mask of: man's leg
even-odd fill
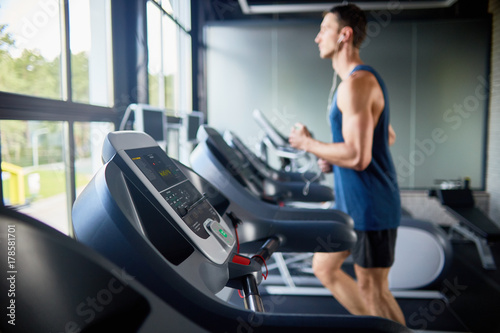
[[[372,315],[387,318],[405,325],[405,319],[401,309],[389,289],[388,275],[390,268],[364,268],[356,264],[354,266],[357,279],[357,282],[361,296],[365,303],[370,315]]]
[[[349,255],[349,251],[342,251],[344,252],[324,253],[315,253],[313,259],[312,267],[315,275],[326,288],[329,289],[338,302],[346,308],[351,314],[360,315],[366,315],[370,314],[361,295],[355,280],[341,269],[342,264]]]

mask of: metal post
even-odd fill
[[[264,308],[263,304],[262,299],[259,292],[257,283],[254,275],[245,275],[243,283],[243,288],[244,300],[245,308],[257,312],[264,312]]]

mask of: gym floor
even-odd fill
[[[498,317],[500,313],[500,244],[492,244],[491,247],[498,270],[487,270],[482,267],[477,250],[474,244],[470,242],[457,240],[453,242],[454,253],[451,268],[444,278],[437,284],[426,289],[440,292],[446,297],[446,301],[442,299],[397,298],[406,318],[407,326],[417,331],[464,332],[500,332],[500,321]],[[261,285],[261,295],[268,312],[285,313],[336,314],[349,314],[333,297],[325,296],[279,296],[267,294],[265,290]],[[238,306],[243,307],[243,301],[236,292],[229,301]],[[346,264],[343,268],[348,272],[353,273],[352,265]]]

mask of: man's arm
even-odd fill
[[[396,139],[396,134],[392,126],[389,123],[389,146],[391,146],[395,143]]]
[[[371,161],[372,157],[373,134],[374,130],[373,102],[376,90],[374,94],[374,83],[372,79],[366,75],[361,76],[345,81],[339,89],[337,103],[343,114],[342,134],[345,142],[341,143],[327,143],[316,140],[309,136],[306,127],[301,124],[297,124],[290,134],[290,143],[293,147],[305,150],[332,164],[361,171],[367,168]]]

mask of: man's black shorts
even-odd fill
[[[366,268],[376,268],[374,267],[384,268],[391,267],[394,261],[394,256],[397,233],[397,228],[395,229],[389,229],[377,231],[363,231],[355,230],[358,239],[355,246],[351,251],[352,257],[355,263],[360,266]]]

